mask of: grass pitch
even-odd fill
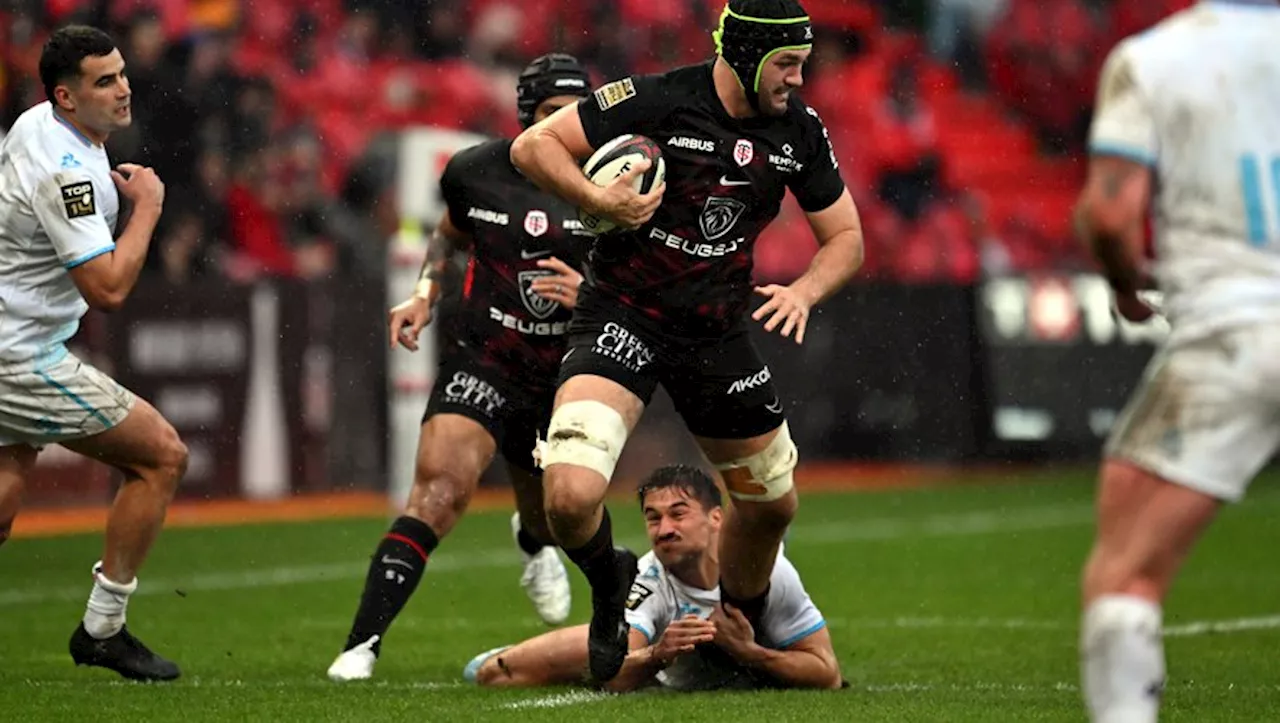
[[[130,626],[142,639],[183,666],[184,678],[171,686],[124,683],[109,672],[72,666],[66,641],[81,615],[101,541],[97,535],[13,540],[0,550],[0,719],[15,721],[331,721],[597,720],[622,721],[766,720],[865,721],[1083,721],[1076,658],[1077,578],[1092,534],[1092,472],[1059,472],[953,487],[892,492],[806,494],[786,547],[827,619],[850,689],[837,692],[603,695],[574,689],[499,691],[478,689],[461,681],[462,667],[475,653],[543,630],[518,585],[520,569],[508,528],[509,511],[469,515],[435,555],[417,594],[390,633],[373,683],[332,685],[323,674],[342,643],[356,605],[366,560],[386,525],[384,519],[170,530],[159,541],[130,607]],[[1246,503],[1226,510],[1189,562],[1166,607],[1169,680],[1162,721],[1263,721],[1280,719],[1280,576],[1275,573],[1275,551],[1280,549],[1280,478],[1272,474],[1256,483]],[[641,521],[632,501],[611,502],[620,538],[643,552]],[[588,593],[579,573],[571,571],[575,587],[573,624],[589,618]]]

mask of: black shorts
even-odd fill
[[[438,414],[457,414],[473,420],[481,425],[489,432],[505,459],[512,465],[535,474],[540,473],[532,457],[537,438],[544,438],[552,409],[555,393],[554,380],[531,380],[521,377],[520,372],[482,361],[476,353],[467,347],[446,345],[424,417],[423,422]]]
[[[670,336],[628,306],[590,296],[581,297],[569,329],[569,351],[561,365],[560,382],[581,374],[603,376],[627,388],[648,405],[658,384],[663,386],[692,434],[717,439],[743,439],[758,436],[779,428],[786,418],[769,370],[755,346],[744,323],[737,325],[721,337],[710,339],[687,339]]]

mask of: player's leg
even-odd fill
[[[508,460],[508,471],[516,498],[517,511],[512,518],[512,532],[523,561],[523,568],[520,583],[533,604],[540,618],[549,625],[559,625],[566,620],[571,610],[572,592],[567,572],[559,556],[547,522],[544,506],[541,474],[530,470],[527,465],[512,461],[510,453],[504,453]],[[532,461],[529,449],[524,454]]]
[[[99,578],[125,586],[134,580],[163,524],[167,508],[187,467],[187,449],[172,426],[145,400],[137,399],[126,418],[111,429],[88,438],[61,442],[64,446],[78,453],[104,462],[120,470],[125,478],[115,497],[107,520],[105,546]],[[96,635],[93,624],[86,617],[86,626]]]
[[[13,525],[21,506],[23,492],[26,480],[35,464],[37,453],[35,449],[25,444],[0,446],[0,546],[7,540],[11,534]]]
[[[731,500],[720,535],[721,599],[741,609],[748,619],[756,623],[762,613],[778,548],[799,506],[792,475],[799,456],[786,424],[782,405],[770,373],[745,329],[738,329],[716,342],[691,351],[685,367],[701,372],[662,381],[706,456],[719,471]]]
[[[587,659],[588,625],[579,625],[548,632],[513,646],[491,650],[476,656],[465,668],[463,677],[479,685],[498,687],[532,687],[584,683],[587,678]]]
[[[429,557],[462,516],[484,471],[492,461],[497,447],[493,432],[471,416],[481,416],[479,412],[441,401],[441,394],[433,394],[433,402],[420,432],[413,485],[402,515],[394,521],[373,552],[358,608],[342,652],[327,671],[331,679],[340,682],[370,678],[385,634],[415,591],[425,571]],[[432,413],[441,409],[449,409],[455,412]]]
[[[30,399],[44,406],[39,416],[51,442],[56,441],[72,451],[115,467],[124,476],[108,515],[103,556],[92,568],[94,582],[82,621],[71,637],[68,648],[76,664],[105,667],[134,680],[171,680],[181,675],[177,665],[155,654],[134,637],[126,625],[128,600],[138,584],[136,576],[164,522],[167,508],[187,467],[187,449],[172,426],[147,401],[139,399],[101,371],[69,355],[28,375]]]
[[[1276,378],[1258,374],[1260,368],[1275,366],[1276,344],[1256,345],[1245,332],[1170,351],[1154,360],[1139,392],[1130,403],[1109,440],[1098,493],[1096,540],[1083,574],[1083,614],[1080,640],[1083,690],[1093,720],[1110,723],[1155,722],[1165,675],[1165,663],[1161,637],[1163,600],[1179,568],[1223,502],[1240,500],[1249,482],[1274,451],[1280,435],[1275,398]]]
[[[539,444],[539,463],[544,470],[544,502],[553,537],[588,580],[592,593],[592,615],[588,639],[588,665],[594,679],[601,684],[615,677],[627,658],[629,630],[625,617],[625,603],[636,572],[637,558],[631,551],[614,548],[610,516],[602,501],[622,450],[657,386],[656,371],[662,349],[654,340],[659,338],[623,306],[603,303],[588,293],[580,297],[571,328],[568,352],[561,362],[560,381],[545,443]]]
[[[721,474],[732,502],[727,508],[719,542],[722,600],[741,609],[749,620],[758,620],[762,611],[774,562],[786,531],[798,509],[798,497],[794,489],[792,475],[797,459],[797,452],[785,424],[775,430],[745,439],[716,439],[699,436],[697,440],[708,458]]]
[[[535,455],[538,441],[543,438],[554,406],[555,388],[538,389],[530,385],[527,404],[509,421],[502,449],[516,500],[517,511],[512,518],[512,532],[524,565],[520,582],[542,620],[549,625],[559,625],[566,620],[571,610],[572,593],[568,575],[557,551],[554,537],[550,531],[543,502],[543,480]]]
[[[627,652],[628,627],[625,621],[625,600],[636,572],[636,555],[614,547],[610,515],[602,503],[615,466],[627,438],[639,420],[645,405],[641,398],[620,383],[590,373],[570,376],[558,391],[546,442],[540,446],[540,463],[544,469],[544,501],[551,532],[568,557],[581,569],[592,590],[592,620],[589,638],[589,664],[593,675],[600,683],[612,679],[621,667]]]

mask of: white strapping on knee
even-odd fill
[[[1093,720],[1100,723],[1154,723],[1157,719],[1160,693],[1164,685],[1165,665],[1161,636],[1162,616],[1160,607],[1150,601],[1131,595],[1106,595],[1095,600],[1084,613],[1080,640],[1083,692]]]
[[[537,464],[543,469],[553,464],[570,464],[592,469],[610,480],[628,436],[627,425],[620,413],[604,403],[589,400],[564,403],[553,412],[549,425],[547,441],[538,441],[535,453]]]
[[[794,488],[793,472],[798,462],[798,451],[789,433],[789,426],[784,422],[768,446],[756,454],[716,465],[722,476],[730,496],[743,501],[767,502],[782,498]]]

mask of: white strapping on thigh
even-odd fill
[[[715,465],[722,475],[731,498],[746,501],[767,502],[781,498],[794,488],[793,472],[798,462],[798,451],[789,433],[789,426],[784,422],[768,446],[756,454]]]
[[[591,400],[582,400],[563,404],[553,412],[548,431],[548,439],[537,443],[535,459],[541,469],[553,464],[571,464],[591,469],[604,476],[607,481],[611,478],[628,436],[627,426],[621,414],[607,404]]]

